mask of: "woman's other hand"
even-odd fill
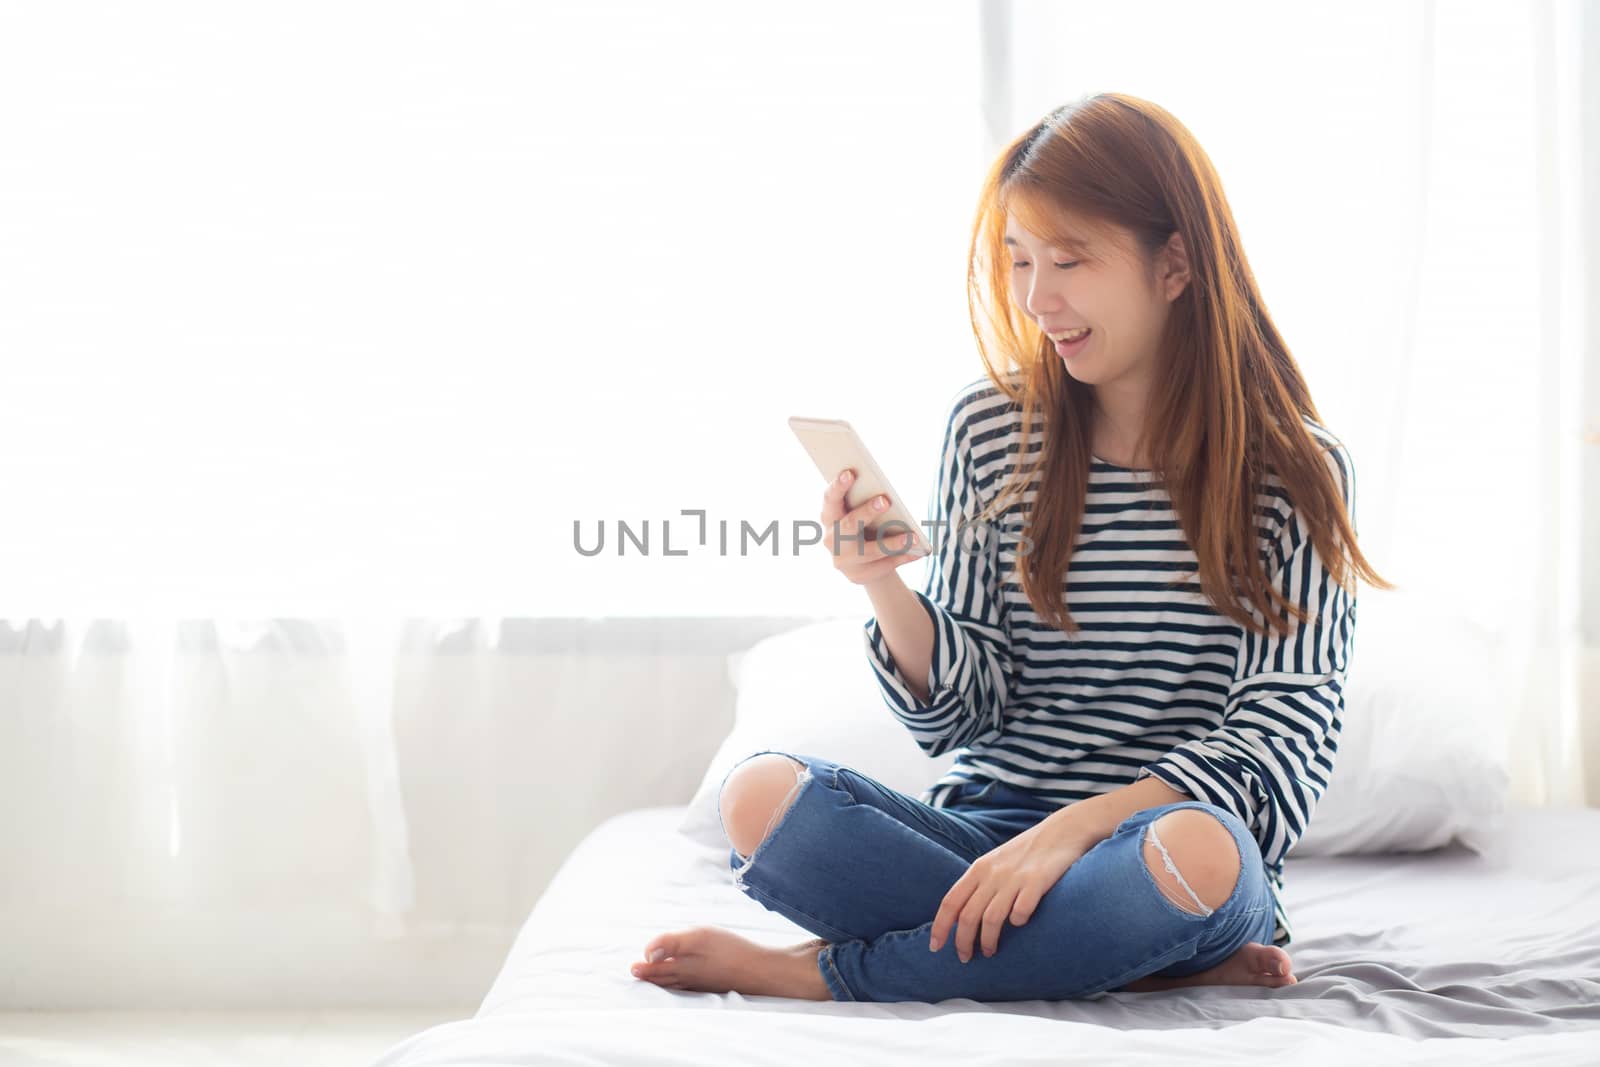
[[[1000,932],[1009,917],[1015,927],[1027,923],[1042,898],[1078,859],[1093,847],[1094,842],[1069,821],[1046,819],[978,858],[946,894],[936,914],[930,934],[930,951],[938,951],[954,927],[958,954],[963,963],[969,961],[980,933],[983,954],[987,957],[997,952]]]

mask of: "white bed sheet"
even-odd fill
[[[530,915],[476,1017],[427,1029],[391,1049],[374,1067],[435,1067],[446,1064],[706,1064],[710,1063],[1041,1064],[1091,1057],[1112,1063],[1240,1063],[1291,1050],[1299,1062],[1331,1062],[1600,1064],[1600,809],[1519,808],[1477,842],[1481,855],[1458,844],[1422,854],[1288,859],[1284,878],[1297,938],[1289,947],[1299,982],[1286,988],[1196,987],[1152,993],[1111,993],[1083,1001],[846,1003],[667,990],[632,977],[629,967],[658,932],[700,924],[721,925],[767,945],[796,944],[812,935],[739,893],[731,884],[726,850],[707,848],[676,833],[682,806],[629,811],[600,824],[570,855]]]

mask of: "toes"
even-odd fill
[[[630,968],[631,973],[637,977],[654,979],[674,974],[676,969],[673,963],[669,960],[654,964],[642,961],[635,961]]]
[[[1291,972],[1291,961],[1287,953],[1275,946],[1266,946],[1256,959],[1261,968],[1263,973],[1274,976],[1288,976]]]
[[[675,955],[677,951],[677,937],[668,935],[656,939],[646,946],[644,953],[644,960],[650,963],[658,963]]]

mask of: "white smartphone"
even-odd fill
[[[787,422],[827,482],[833,482],[840,472],[848,468],[855,472],[855,479],[845,493],[846,511],[850,510],[880,494],[888,495],[889,506],[876,520],[867,524],[867,529],[872,530],[893,519],[905,525],[888,530],[891,535],[910,531],[913,543],[903,552],[913,556],[927,556],[931,551],[924,532],[899,495],[893,489],[856,431],[847,421],[793,416]]]

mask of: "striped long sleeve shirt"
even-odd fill
[[[927,579],[917,596],[933,622],[934,646],[924,702],[906,684],[874,617],[864,624],[865,648],[888,706],[929,757],[959,749],[953,765],[918,799],[942,808],[958,784],[994,780],[1067,804],[1154,775],[1177,790],[1238,815],[1258,842],[1275,899],[1274,945],[1290,944],[1292,932],[1282,899],[1284,859],[1302,834],[1328,783],[1340,733],[1344,683],[1353,646],[1356,599],[1332,579],[1275,473],[1257,488],[1257,526],[1261,555],[1280,594],[1313,615],[1291,635],[1249,633],[1202,594],[1197,578],[1168,587],[1174,573],[1192,574],[1198,565],[1166,493],[1151,483],[1151,474],[1092,459],[1083,521],[1067,576],[1066,602],[1081,631],[1070,635],[1037,616],[1021,587],[1017,565],[1023,515],[1034,503],[1032,484],[997,520],[960,529],[1001,491],[1011,475],[1020,447],[1021,409],[984,378],[961,389],[947,421],[932,508]],[[1354,527],[1354,466],[1343,443],[1307,418],[1306,427],[1323,446]],[[1029,441],[1030,456],[1042,447],[1037,430]]]

